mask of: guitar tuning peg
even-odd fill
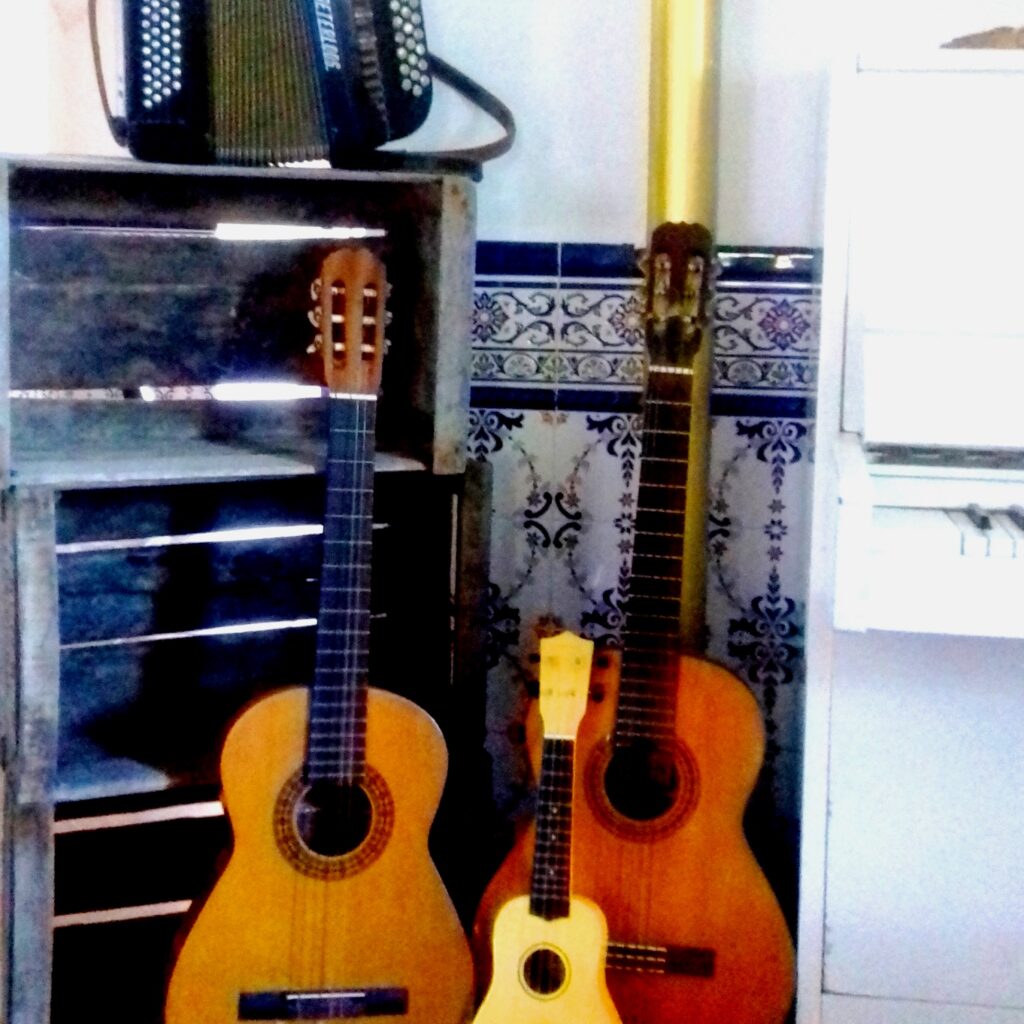
[[[389,352],[392,344],[391,339],[385,337],[383,340],[383,351],[385,355]]]
[[[322,323],[322,313],[321,308],[318,306],[307,311],[307,316],[309,320],[315,327],[319,329]]]
[[[323,340],[322,335],[317,334],[312,342],[307,346],[306,351],[309,354],[313,354],[317,351],[322,348]]]
[[[310,293],[311,297],[315,302],[319,302],[321,295],[321,280],[318,277],[311,282],[310,289]]]
[[[384,326],[390,326],[393,320],[393,313],[389,310],[385,311],[384,318]]]

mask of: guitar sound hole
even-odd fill
[[[566,968],[563,959],[556,951],[549,948],[540,948],[529,954],[523,964],[523,977],[528,988],[539,995],[547,996],[556,993],[564,985],[566,978]]]
[[[607,766],[604,782],[608,801],[619,814],[634,821],[651,821],[665,815],[675,804],[679,796],[681,780],[675,751],[648,740],[638,740],[628,745],[615,749]]]
[[[296,829],[303,844],[312,852],[323,857],[340,857],[358,848],[369,835],[372,822],[372,804],[366,791],[357,784],[324,780],[313,783],[297,800],[295,811]]]

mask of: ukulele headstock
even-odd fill
[[[331,393],[376,394],[379,389],[385,344],[384,331],[386,319],[384,307],[388,289],[384,267],[378,258],[367,248],[342,248],[331,253],[324,259],[319,277],[312,283],[311,294],[315,304],[308,317],[319,332],[307,352],[320,352],[325,382]]]
[[[546,737],[575,738],[579,723],[587,706],[591,665],[594,643],[566,630],[554,636],[541,638],[540,642],[539,707]]]

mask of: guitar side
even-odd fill
[[[618,1024],[619,1019],[605,982],[604,957],[607,935],[604,917],[599,908],[588,900],[574,896],[570,900],[568,917],[549,920],[530,914],[528,895],[510,899],[501,907],[494,921],[493,942],[494,960],[503,966],[495,975],[474,1020],[474,1024],[547,1024],[554,1021],[584,1021],[588,1024]],[[527,962],[531,953],[539,950],[554,950],[567,966],[560,986],[557,978],[548,984],[554,991],[538,993],[526,980]]]
[[[242,993],[406,988],[408,1005],[401,1019],[418,1024],[459,1024],[472,1011],[472,964],[465,935],[427,849],[427,839],[445,777],[447,757],[440,731],[428,715],[405,699],[381,690],[368,690],[366,789],[373,808],[366,840],[342,858],[318,859],[289,840],[287,797],[303,764],[308,697],[305,687],[277,692],[254,703],[232,727],[222,753],[222,778],[225,807],[234,832],[234,847],[226,868],[193,923],[176,959],[167,994],[165,1024],[237,1024]]]
[[[618,662],[613,656],[608,667],[595,671],[591,691],[602,699],[590,703],[578,736],[579,771],[574,796],[574,889],[603,908],[610,938],[608,985],[624,1024],[673,1024],[683,1018],[690,1024],[781,1024],[793,998],[793,946],[776,898],[746,843],[741,821],[763,757],[764,740],[760,714],[752,695],[733,675],[710,661],[686,656],[679,659],[675,734],[683,750],[687,779],[674,808],[649,822],[635,822],[618,814],[610,805],[601,782],[614,727],[618,690]],[[490,953],[483,942],[498,908],[511,896],[528,890],[533,841],[532,827],[523,831],[484,895],[474,925],[474,947],[481,984],[490,971]]]

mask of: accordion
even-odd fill
[[[125,115],[122,137],[135,157],[155,161],[257,165],[326,159],[336,166],[350,165],[352,156],[413,132],[426,118],[432,98],[433,66],[427,48],[420,0],[123,0]]]

